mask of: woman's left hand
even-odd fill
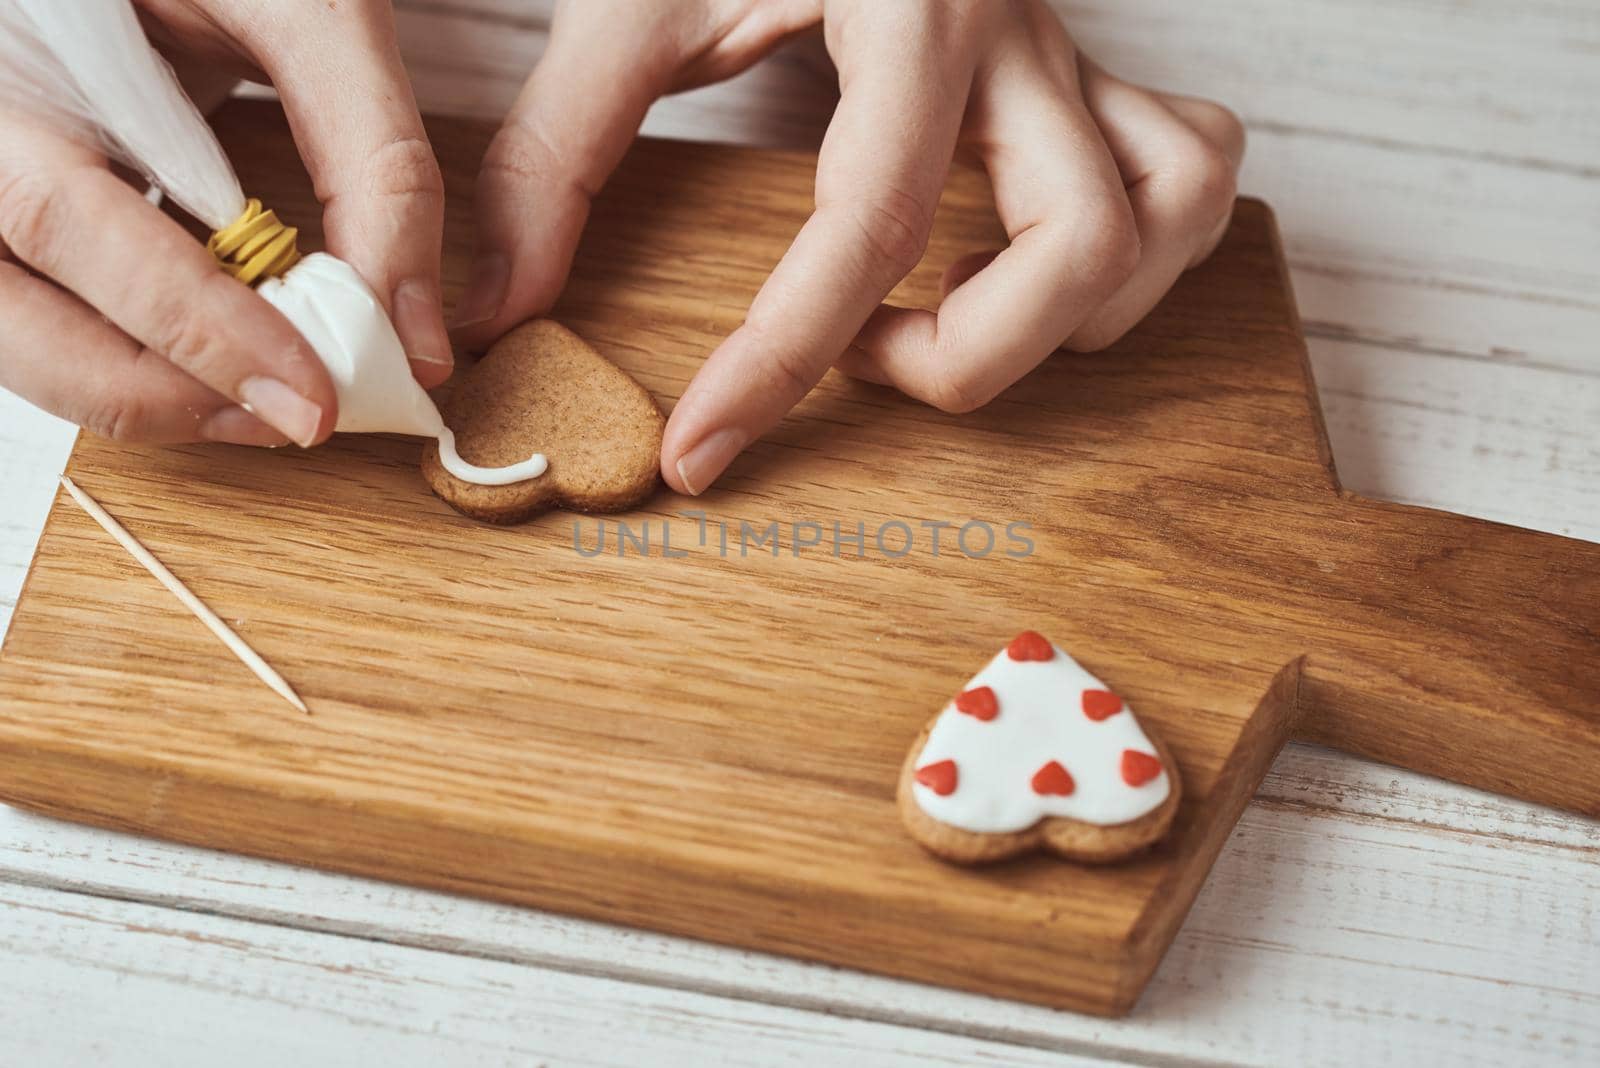
[[[832,367],[900,390],[948,412],[966,412],[986,403],[1061,346],[1092,350],[1109,344],[1142,319],[1184,270],[1210,254],[1227,226],[1243,144],[1242,127],[1226,109],[1204,101],[1155,93],[1116,79],[1081,55],[1045,0],[651,0],[566,0],[558,7],[549,46],[486,157],[479,183],[479,259],[457,316],[463,340],[482,343],[551,306],[563,286],[593,197],[622,157],[653,100],[666,93],[724,79],[746,68],[787,36],[819,22],[840,77],[841,97],[820,153],[814,212],[755,299],[745,322],[712,353],[673,411],[663,443],[662,475],[679,492],[702,493],[742,449],[777,423]],[[897,308],[881,303],[925,252],[937,202],[958,143],[972,148],[987,168],[1009,247],[950,265],[938,312]]]

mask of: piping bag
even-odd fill
[[[56,131],[94,147],[144,175],[152,186],[214,231],[207,246],[223,270],[250,286],[289,319],[324,363],[336,387],[339,410],[336,431],[397,433],[438,439],[442,464],[455,477],[478,484],[503,485],[538,477],[548,468],[542,454],[508,467],[482,468],[463,461],[435,404],[411,375],[406,353],[381,302],[350,264],[326,253],[299,255],[296,232],[255,200],[247,200],[236,175],[209,125],[183,90],[171,68],[150,45],[129,0],[0,0],[0,102],[45,120]]]

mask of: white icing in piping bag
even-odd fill
[[[148,43],[131,0],[0,0],[0,104],[39,119],[61,134],[98,148],[146,176],[154,186],[216,232],[237,221],[248,205],[238,179],[215,136],[164,60]],[[332,255],[314,254],[256,288],[301,331],[331,373],[338,394],[340,431],[404,433],[440,439],[441,457],[450,473],[468,481],[502,484],[540,476],[547,467],[541,455],[507,468],[480,468],[462,461],[436,407],[412,376],[405,353],[384,308],[354,269]]]
[[[445,424],[436,406],[413,377],[402,345],[380,302],[352,267],[329,254],[317,253],[307,256],[280,278],[268,278],[259,283],[256,290],[290,320],[322,359],[334,382],[339,404],[338,432],[385,432],[437,438],[442,464],[454,477],[477,484],[501,486],[542,476],[549,466],[542,453],[506,467],[479,467],[461,458],[453,434]]]

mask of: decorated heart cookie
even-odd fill
[[[903,767],[897,795],[902,816],[912,836],[933,854],[958,863],[980,863],[1043,849],[1080,862],[1104,862],[1121,859],[1153,843],[1166,832],[1177,809],[1180,787],[1176,766],[1166,748],[1146,732],[1121,697],[1039,634],[1029,631],[1019,635],[957,693],[917,739]]]

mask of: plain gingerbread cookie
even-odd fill
[[[510,331],[474,366],[463,373],[441,414],[456,436],[458,450],[468,463],[490,467],[518,463],[534,453],[544,453],[549,469],[538,478],[503,486],[485,486],[459,480],[442,467],[436,442],[425,446],[421,471],[435,494],[470,518],[498,524],[518,523],[553,507],[585,512],[622,512],[642,502],[658,485],[661,441],[666,422],[651,396],[641,385],[565,327],[551,320],[533,320]]]
[[[1170,827],[1182,795],[1178,771],[1170,751],[1144,729],[1123,700],[1041,635],[1027,630],[1011,642],[951,700],[918,737],[902,766],[897,793],[900,814],[911,836],[928,851],[953,863],[984,863],[1042,850],[1079,862],[1104,863],[1129,857],[1158,841]]]

